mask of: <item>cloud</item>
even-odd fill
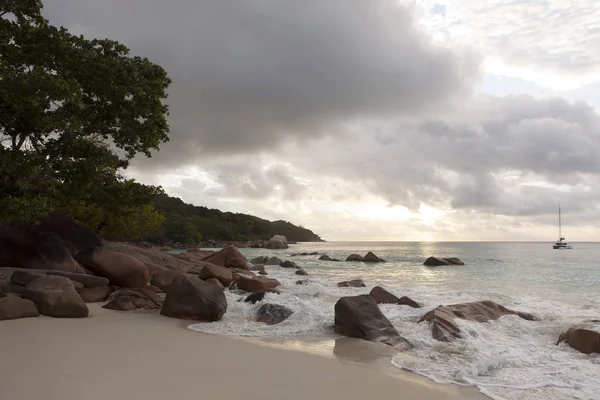
[[[509,71],[528,75],[532,80],[562,87],[571,87],[600,80],[600,74],[597,67],[600,62],[600,55],[597,50],[600,43],[600,6],[595,0],[583,0],[575,2],[568,0],[536,1],[526,0],[491,0],[487,1],[471,0],[418,0],[419,5],[424,9],[421,23],[441,41],[466,44],[484,54],[488,59],[486,65],[489,71],[497,74]]]
[[[417,29],[410,10],[392,0],[355,1],[347,0],[309,0],[298,2],[271,0],[252,2],[242,0],[202,1],[182,0],[168,4],[161,0],[106,1],[78,0],[54,0],[47,3],[44,13],[53,23],[65,25],[90,37],[110,37],[129,45],[134,53],[146,56],[164,66],[173,80],[170,92],[172,139],[152,160],[152,164],[164,163],[174,166],[228,152],[248,152],[276,148],[284,141],[305,140],[336,132],[341,124],[364,119],[385,118],[390,116],[424,114],[463,95],[469,90],[478,74],[478,60],[474,55],[456,48],[452,50],[433,44],[427,34]]]

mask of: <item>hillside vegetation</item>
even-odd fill
[[[162,194],[156,198],[154,205],[155,209],[165,217],[165,221],[156,232],[149,235],[143,239],[153,243],[165,243],[170,242],[193,243],[209,240],[225,241],[240,240],[267,240],[276,234],[284,235],[288,240],[301,242],[312,241],[323,241],[320,237],[310,230],[285,221],[270,221],[246,214],[225,212],[215,209],[183,203],[181,199]]]

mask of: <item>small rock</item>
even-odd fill
[[[25,271],[14,271],[10,278],[12,283],[17,284],[15,285],[25,286],[32,281],[37,279],[45,275],[45,274],[33,272]]]
[[[369,295],[358,295],[360,296],[344,297],[339,299],[334,308],[335,313],[334,322],[334,331],[345,336],[360,338],[370,341],[376,341],[393,346],[400,345],[405,349],[411,348],[408,343],[404,338],[402,338],[391,323],[380,310],[374,298]]]
[[[213,278],[217,279],[225,286],[229,286],[234,279],[233,276],[232,270],[224,267],[210,264],[206,264],[199,275],[200,279],[207,280]]]
[[[304,269],[300,268],[297,270],[296,270],[295,274],[298,275],[308,275],[308,274]]]
[[[265,256],[259,256],[254,258],[249,262],[252,264],[265,264],[269,259],[269,257]]]
[[[370,296],[374,298],[377,304],[390,304],[407,305],[413,308],[421,308],[421,306],[417,303],[408,297],[404,296],[399,298],[385,289],[380,286],[376,286],[370,291]]]
[[[110,294],[107,300],[109,302],[103,306],[103,308],[122,311],[131,311],[139,309],[150,310],[160,309],[162,301],[156,292],[148,288],[133,288],[131,289],[120,289]]]
[[[268,278],[263,276],[259,276],[251,279],[245,277],[241,277],[237,281],[238,289],[253,293],[263,291],[268,291],[275,288],[280,285],[280,282],[275,279]]]
[[[252,293],[244,299],[244,302],[255,304],[257,302],[259,302],[263,300],[266,293],[265,291],[261,291],[261,292]]]
[[[297,282],[296,280],[296,285],[308,285],[310,281],[308,280],[298,280]]]
[[[460,259],[454,257],[448,258],[441,258],[430,256],[432,257],[427,258],[423,264],[427,266],[433,266],[454,265],[464,265],[464,261],[463,263]]]
[[[75,289],[72,281],[66,277],[56,276],[43,276],[32,281],[25,286],[24,297],[32,301],[42,315],[60,318],[82,318],[88,316],[89,311],[85,303]]]
[[[600,333],[592,330],[575,328],[571,327],[565,332],[561,334],[556,344],[563,342],[567,343],[569,346],[578,351],[585,354],[600,353]]]
[[[365,283],[360,279],[357,279],[353,280],[340,282],[336,285],[339,287],[366,287]]]
[[[206,280],[205,281],[205,282],[219,286],[220,288],[224,289],[224,285],[218,279],[214,278],[210,278]]]
[[[88,288],[101,287],[109,285],[109,281],[107,278],[88,274],[75,273],[63,271],[48,271],[46,275],[54,275],[66,277],[72,280],[72,281],[81,283],[84,286]]]
[[[299,268],[296,263],[295,263],[291,261],[287,260],[283,262],[279,265],[283,268],[292,268],[297,269]]]
[[[377,256],[372,252],[369,251],[363,258],[363,262],[375,263],[376,262],[384,262],[386,261],[382,259]]]
[[[263,264],[268,265],[281,265],[282,261],[282,260],[277,257],[271,257]]]
[[[189,274],[185,274],[175,278],[173,282],[169,288],[161,310],[161,314],[167,316],[175,318],[188,319],[211,322],[220,320],[227,310],[227,301],[223,290],[213,284],[207,283]]]
[[[350,254],[346,259],[346,261],[362,262],[363,261],[363,257],[361,255],[355,254]]]
[[[155,286],[163,291],[167,289],[176,277],[182,274],[182,272],[176,270],[172,270],[166,269],[167,270],[157,272],[153,274],[151,279],[150,284]]]
[[[292,315],[293,311],[289,308],[278,304],[266,303],[261,306],[258,311],[257,316],[257,322],[262,322],[271,325],[281,323]]]
[[[36,306],[32,301],[11,295],[0,297],[0,321],[9,320],[39,316],[39,312]]]
[[[87,303],[104,302],[107,297],[112,293],[112,288],[109,286],[104,286],[101,287],[84,288],[83,291],[79,293],[84,302]]]

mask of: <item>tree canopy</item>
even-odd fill
[[[27,221],[57,211],[71,214],[106,236],[118,239],[130,238],[158,227],[163,219],[151,205],[155,197],[162,192],[160,188],[142,185],[121,175],[133,157],[140,154],[150,157],[152,151],[168,140],[167,106],[164,102],[170,81],[164,69],[145,58],[130,56],[128,48],[116,41],[107,39],[87,39],[51,25],[42,15],[41,0],[3,0],[0,4],[0,221],[16,220]]]

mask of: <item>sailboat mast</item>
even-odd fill
[[[559,240],[563,239],[562,238],[561,220],[561,213],[560,202],[559,205]]]

